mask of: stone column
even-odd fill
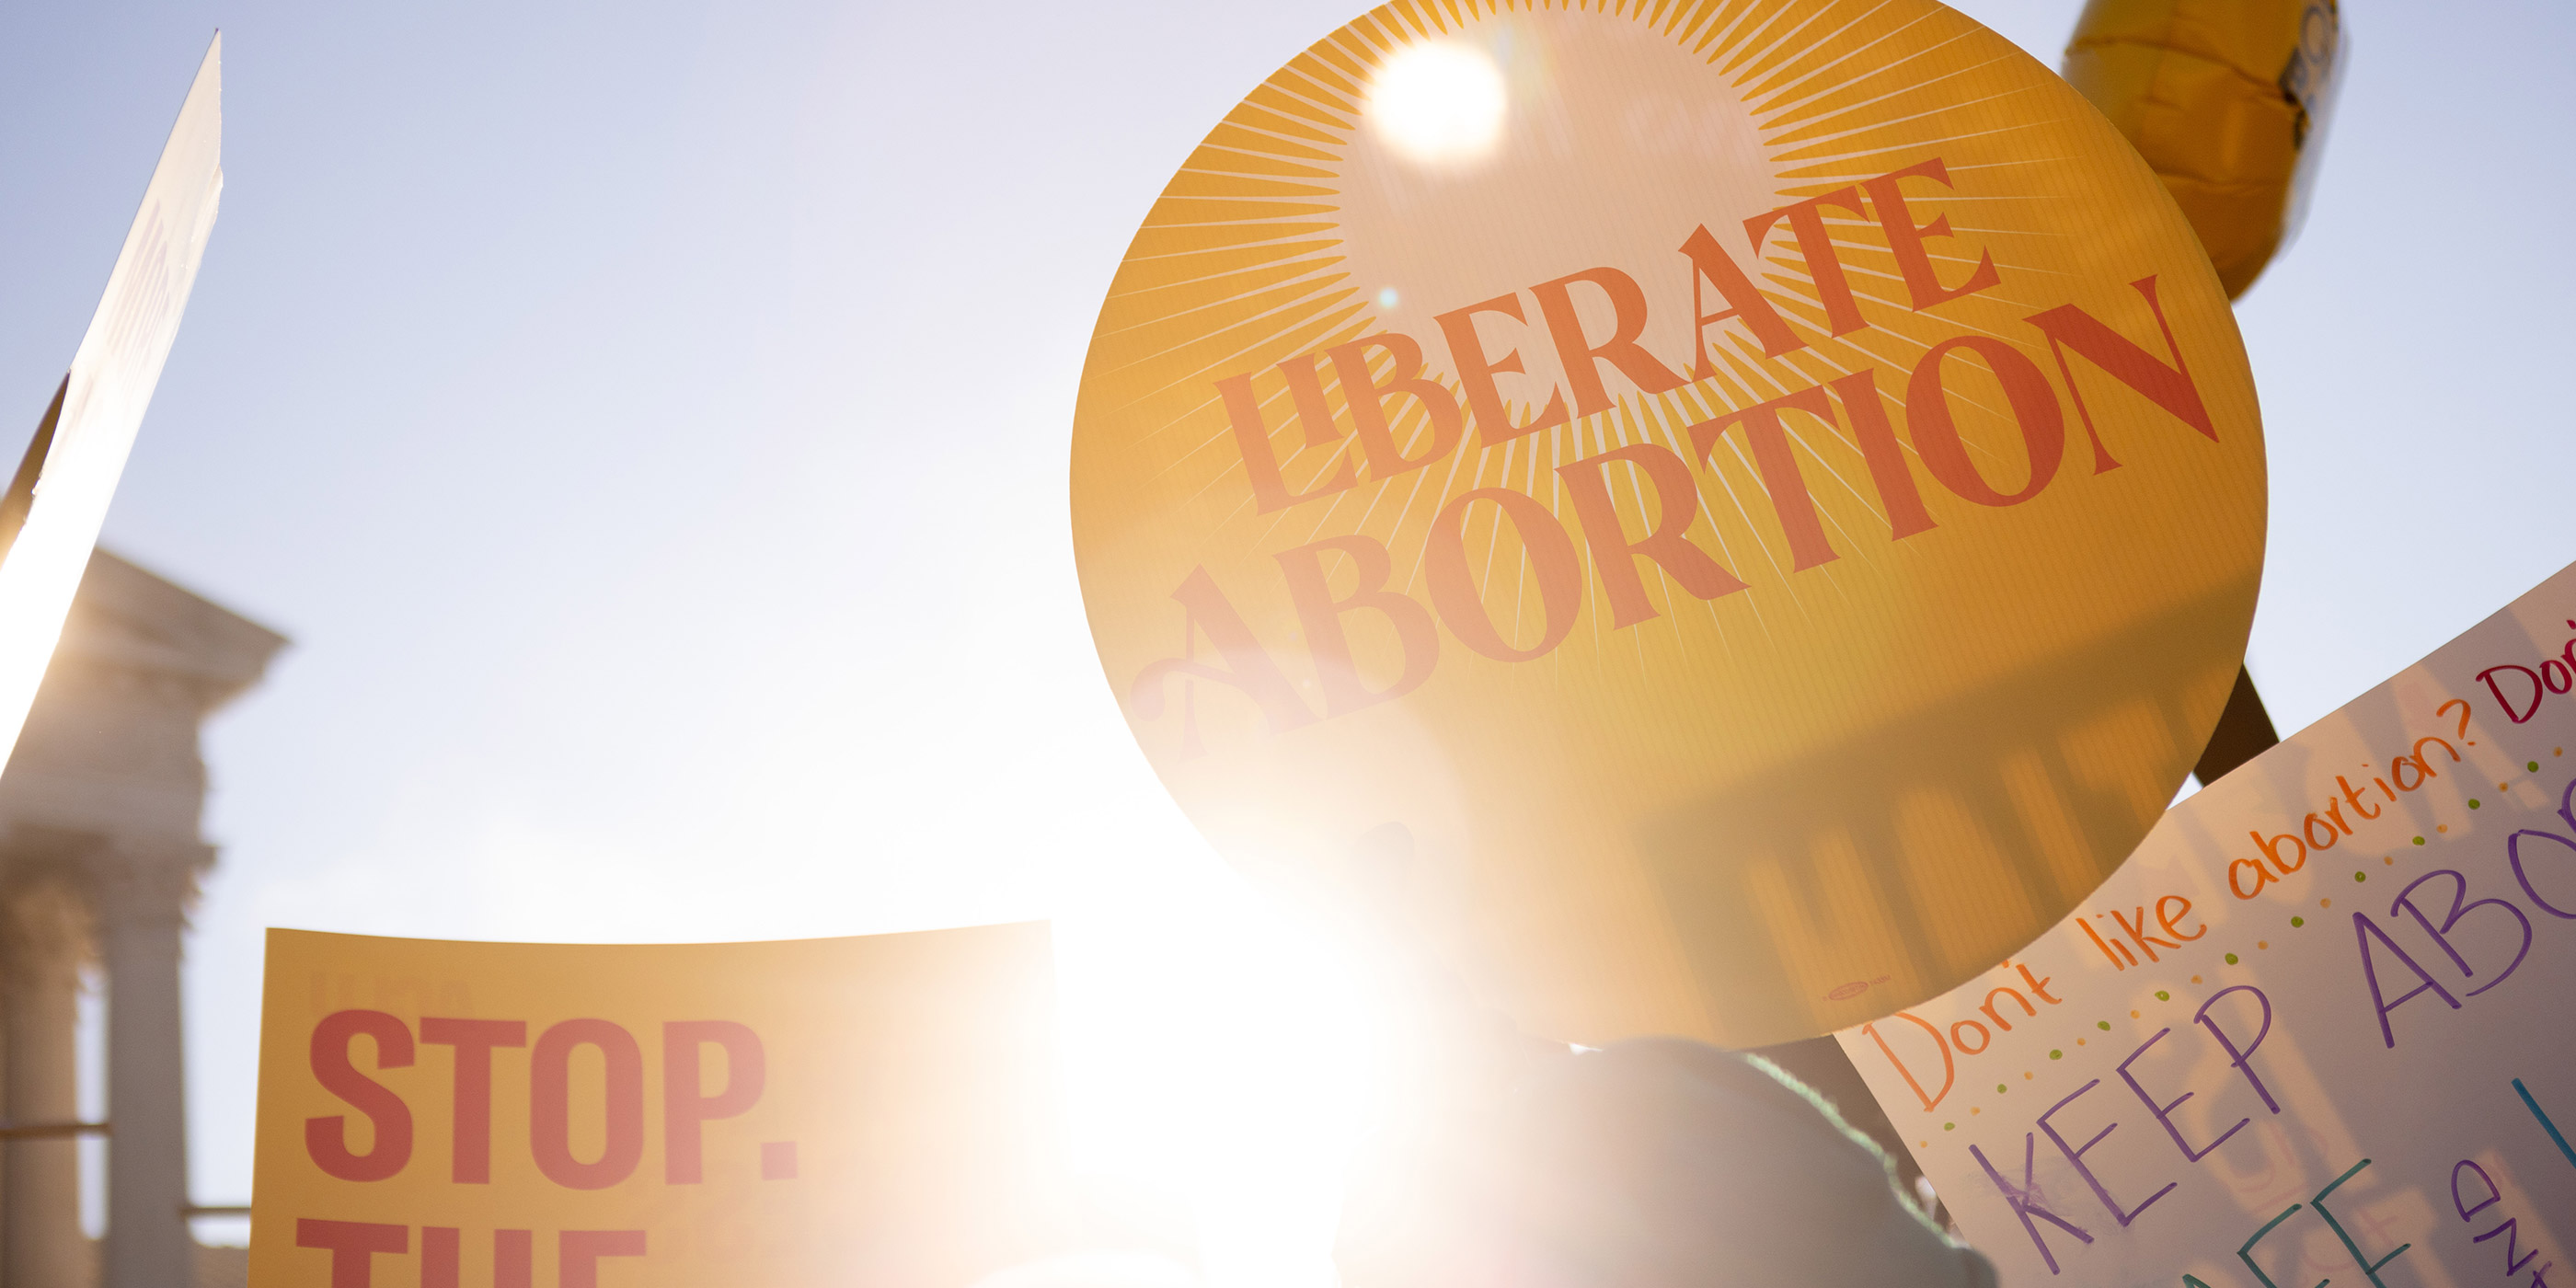
[[[208,848],[194,845],[155,852],[119,851],[95,864],[99,936],[107,981],[107,1080],[109,1121],[108,1208],[101,1288],[186,1288],[193,1280],[194,1243],[183,1210],[188,1201],[180,979],[181,939],[197,870],[211,857]]]
[[[5,1033],[0,1033],[0,1117],[13,1124],[65,1123],[77,1118],[75,1035],[79,969],[89,949],[85,911],[69,890],[55,883],[14,890],[0,905],[0,1009],[5,1009]],[[10,1288],[88,1288],[89,1251],[78,1221],[79,1169],[76,1140],[68,1138],[0,1142],[0,1284]]]

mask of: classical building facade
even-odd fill
[[[199,1277],[188,1216],[180,980],[181,941],[198,885],[216,855],[198,832],[207,779],[198,744],[201,721],[260,680],[285,638],[102,550],[91,559],[46,679],[0,783],[0,1288],[184,1288]],[[107,1038],[108,1230],[95,1253],[79,1226],[77,1138],[103,1126],[78,1122],[73,1028],[83,969],[95,965],[105,985]]]

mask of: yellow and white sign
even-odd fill
[[[1061,1249],[1066,1219],[1056,1165],[1050,941],[1042,923],[828,940],[696,945],[608,946],[446,942],[271,931],[264,998],[251,1276],[260,1285],[535,1288],[875,1283],[964,1288],[990,1272]]]
[[[2004,1283],[2299,1288],[2317,1284],[2541,1287],[2576,1264],[2576,1052],[2563,1009],[2576,958],[2576,567],[2570,567],[2418,664],[2176,806],[2115,876],[2045,936],[1958,989],[1838,1036],[1967,1235],[2002,1267]]]
[[[1941,992],[2029,940],[2108,874],[2157,818],[2208,737],[2237,671],[2261,567],[2265,487],[2259,414],[2233,316],[2194,235],[2138,154],[2060,78],[1978,24],[1928,0],[1593,5],[1392,3],[1315,43],[1225,116],[1156,202],[1113,284],[1090,349],[1073,438],[1072,520],[1088,613],[1108,680],[1162,780],[1219,848],[1254,871],[1356,910],[1540,1033],[1589,1042],[1660,1030],[1752,1045],[1829,1031]]]

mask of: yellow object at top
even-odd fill
[[[2064,75],[2137,147],[2167,187],[2201,239],[2230,297],[2243,294],[2295,229],[2337,79],[2342,44],[2337,0],[2089,0],[2065,55]]]

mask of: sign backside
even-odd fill
[[[0,495],[0,762],[13,747],[46,667],[179,326],[216,214],[221,188],[221,39],[218,33],[191,86],[88,330],[6,493]]]

